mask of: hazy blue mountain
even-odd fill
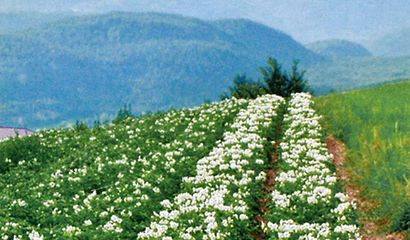
[[[245,20],[232,20],[206,21],[174,15],[152,13],[148,14],[122,13],[117,12],[103,15],[83,16],[63,19],[40,28],[13,34],[0,36],[0,103],[0,125],[22,125],[32,127],[40,127],[71,119],[96,118],[102,115],[112,115],[125,104],[131,103],[135,112],[153,111],[166,109],[172,106],[178,107],[196,105],[207,99],[214,100],[230,85],[235,74],[241,72],[247,72],[250,76],[255,75],[258,66],[264,65],[268,56],[272,56],[287,64],[298,58],[304,66],[322,61],[321,57],[305,48],[286,34],[256,23]]]
[[[332,57],[330,58],[341,57],[367,57],[373,55],[365,47],[357,43],[351,42],[352,41],[333,39],[335,40],[330,40],[318,41],[310,44],[304,45],[309,49],[316,53],[326,57]]]
[[[314,91],[319,94],[331,91],[349,90],[368,86],[384,82],[397,81],[410,78],[410,56],[405,57],[388,58],[384,57],[351,57],[337,58],[311,66],[307,69],[306,76]]]
[[[370,46],[374,53],[380,56],[410,56],[410,28],[405,28],[400,30],[389,33],[380,38],[376,39]]]
[[[306,43],[327,39],[345,39],[361,43],[365,43],[392,30],[410,26],[410,19],[407,15],[410,11],[410,1],[406,0],[330,0],[322,1],[300,0],[285,1],[281,0],[222,0],[154,0],[102,0],[2,0],[0,6],[0,12],[31,11],[51,12],[68,11],[87,12],[104,12],[116,10],[121,11],[131,11],[142,12],[151,11],[173,13],[205,19],[236,18],[246,18],[283,31],[293,36],[296,40]]]

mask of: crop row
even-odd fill
[[[288,104],[286,113],[283,122],[283,134],[279,149],[279,170],[276,176],[274,190],[269,196],[272,201],[267,205],[270,209],[263,217],[268,221],[262,226],[267,235],[267,239],[359,239],[359,234],[356,219],[354,212],[355,204],[348,200],[348,196],[341,192],[341,187],[337,180],[332,162],[332,157],[327,151],[326,145],[322,140],[322,130],[319,123],[320,118],[315,112],[312,106],[311,96],[306,93],[294,94]]]
[[[258,230],[259,201],[264,197],[271,200],[264,207],[269,210],[260,218],[265,220],[261,227],[268,239],[359,239],[354,205],[343,192],[335,174],[331,156],[323,142],[323,135],[318,116],[313,109],[311,96],[307,94],[294,94],[286,104],[283,98],[273,95],[266,95],[253,100],[230,99],[190,109],[175,110],[165,113],[151,114],[138,118],[129,118],[116,123],[89,128],[79,125],[72,129],[57,129],[42,131],[24,139],[10,139],[0,143],[0,239],[143,239],[251,239]],[[265,197],[261,186],[266,180],[266,171],[272,164],[269,156],[274,148],[272,138],[279,129],[283,130],[278,152],[278,162],[274,190]],[[286,106],[286,112],[282,119],[281,112]]]
[[[279,106],[284,102],[282,98],[272,95],[265,95],[249,102],[248,108],[241,110],[232,126],[232,130],[225,132],[223,138],[209,155],[198,161],[196,167],[196,175],[192,177],[185,177],[181,192],[174,199],[161,201],[166,210],[155,213],[150,226],[140,233],[138,237],[144,239],[248,239],[250,235],[254,214],[254,207],[256,202],[255,193],[260,192],[259,186],[265,179],[265,170],[267,162],[267,155],[266,146],[270,145],[268,137],[276,126],[273,125]]]
[[[24,140],[33,142],[40,150],[26,155],[25,159],[5,159],[9,166],[0,178],[0,186],[3,190],[0,196],[0,238],[5,239],[24,239],[28,236],[33,239],[50,238],[120,238],[135,238],[137,233],[146,227],[153,211],[161,208],[160,202],[166,198],[170,198],[178,192],[183,176],[190,176],[198,160],[208,154],[217,141],[230,126],[237,113],[247,105],[247,101],[233,99],[214,104],[207,104],[197,108],[171,111],[166,114],[150,115],[143,118],[127,119],[123,123],[103,126],[92,129],[62,130],[51,130],[39,133]]]

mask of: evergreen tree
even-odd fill
[[[244,74],[236,75],[233,81],[234,85],[230,89],[230,96],[232,97],[249,99],[250,98],[255,98],[260,95],[267,94],[276,94],[285,97],[289,97],[292,93],[301,92],[308,92],[309,88],[307,82],[304,78],[305,71],[298,71],[298,61],[294,62],[291,68],[290,74],[283,70],[281,65],[274,58],[269,58],[266,67],[260,67],[259,70],[262,76],[262,82],[260,81],[256,82],[248,77]],[[225,98],[230,97],[226,94],[220,98]]]
[[[268,62],[268,66],[264,68],[260,66],[259,70],[262,75],[263,80],[265,84],[266,92],[272,94],[280,95],[283,96],[286,91],[287,79],[286,73],[283,72],[281,67],[275,59],[269,58],[267,64]]]
[[[253,80],[247,77],[246,74],[239,74],[234,77],[233,83],[234,81],[234,86],[230,88],[231,96],[237,98],[253,99],[260,95],[263,95],[265,92],[263,86],[260,82],[256,82]]]
[[[308,92],[311,90],[310,89],[307,82],[304,78],[305,72],[304,70],[299,72],[298,69],[298,61],[294,61],[292,67],[290,74],[288,77],[289,78],[288,83],[287,89],[287,93],[288,97],[291,93],[302,92]]]

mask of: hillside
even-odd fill
[[[410,190],[408,180],[410,176],[409,171],[410,147],[410,106],[409,102],[410,96],[410,81],[401,83],[380,85],[372,88],[328,95],[316,99],[318,111],[323,114],[328,130],[347,145],[349,161],[344,168],[351,174],[347,184],[358,188],[362,202],[371,203],[367,205],[363,204],[361,214],[362,222],[371,222],[375,226],[369,232],[373,235],[395,231],[409,231],[409,198]],[[369,224],[366,228],[373,226]]]
[[[266,95],[253,100],[230,99],[189,109],[185,109],[124,119],[111,124],[88,128],[82,125],[69,129],[54,129],[42,131],[23,139],[16,138],[0,143],[0,226],[0,238],[11,239],[17,235],[48,239],[85,239],[89,238],[108,239],[250,239],[265,235],[271,239],[306,236],[330,239],[350,239],[360,237],[354,209],[354,203],[350,203],[337,181],[331,157],[328,153],[310,95],[301,93],[292,96],[286,103],[283,98],[273,95]]]
[[[40,28],[30,30],[23,33],[0,36],[0,88],[2,92],[0,99],[0,125],[22,125],[33,128],[47,126],[69,120],[106,118],[112,115],[125,104],[131,104],[135,113],[168,109],[170,107],[192,106],[201,103],[205,100],[215,100],[231,83],[232,77],[239,72],[247,72],[251,77],[270,55],[287,64],[296,59],[300,59],[305,66],[323,60],[319,56],[306,49],[286,34],[256,23],[244,20],[235,20],[205,21],[176,15],[123,13],[118,12],[103,15],[81,16],[64,19]]]
[[[410,55],[410,28],[406,28],[399,30],[388,33],[372,42],[369,44],[372,50],[376,55],[383,56],[391,57],[408,56]]]
[[[345,40],[323,40],[325,41],[320,41],[312,43],[305,45],[307,48],[316,53],[323,56],[332,58],[349,57],[368,57],[372,55],[365,47],[357,43]]]

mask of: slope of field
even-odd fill
[[[1,147],[1,174],[0,185],[3,190],[0,199],[1,205],[6,207],[0,211],[1,217],[2,234],[23,233],[40,224],[47,238],[62,238],[79,235],[85,238],[98,235],[111,238],[117,234],[126,239],[135,238],[137,233],[145,227],[152,212],[161,209],[160,202],[179,192],[182,177],[187,177],[193,174],[197,160],[205,156],[231,126],[236,114],[242,109],[246,108],[247,102],[231,100],[211,105],[204,105],[200,108],[174,111],[163,114],[148,115],[140,119],[129,119],[119,124],[103,126],[92,129],[73,129],[51,130],[23,139],[3,143]],[[16,233],[6,223],[19,223],[19,229]]]
[[[0,109],[0,125],[23,126],[33,128],[47,126],[65,121],[88,118],[96,119],[101,116],[112,115],[125,104],[131,104],[135,113],[167,109],[171,107],[192,106],[199,104],[206,100],[216,100],[223,91],[232,84],[232,77],[239,72],[246,72],[250,75],[255,75],[258,67],[263,65],[269,56],[275,57],[282,63],[288,64],[295,59],[299,59],[304,64],[315,63],[322,58],[304,47],[289,36],[283,33],[260,24],[245,20],[230,20],[206,21],[174,15],[150,13],[123,13],[118,12],[101,15],[78,16],[64,19],[23,33],[0,36],[0,101],[2,105]]]
[[[372,202],[369,212],[362,212],[362,218],[376,223],[381,232],[400,231],[409,230],[410,185],[408,181],[410,174],[410,167],[409,163],[410,155],[410,82],[382,85],[366,90],[359,90],[320,97],[317,100],[317,106],[320,112],[324,115],[327,126],[334,135],[345,142],[349,151],[348,156],[350,160],[346,168],[353,178],[349,181],[361,190],[361,197],[368,201]]]
[[[80,125],[72,129],[57,129],[42,131],[23,139],[15,138],[0,143],[0,238],[5,239],[21,238],[40,239],[173,239],[253,239],[260,228],[272,238],[286,239],[306,236],[330,239],[349,239],[357,236],[358,230],[352,206],[337,184],[328,154],[323,146],[318,118],[311,106],[311,97],[306,94],[296,94],[287,104],[283,98],[273,95],[266,95],[253,100],[241,100],[231,99],[194,108],[149,115],[137,118],[128,118],[113,124],[97,126],[91,129]],[[266,171],[276,165],[272,160],[272,154],[278,154],[273,146],[282,141],[279,174],[277,180],[282,196],[271,189],[266,195],[271,195],[272,203],[279,209],[262,215],[265,221],[261,221],[260,201],[266,196],[262,186],[267,177]],[[290,169],[306,163],[311,165],[301,168],[301,173]],[[299,211],[286,211],[284,204],[288,204]],[[282,140],[279,134],[281,127],[286,130]],[[319,213],[324,211],[328,212],[323,218]]]

